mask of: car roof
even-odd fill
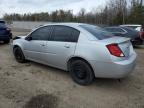
[[[104,27],[106,29],[108,28],[108,29],[119,28],[120,30],[121,28],[126,28],[125,26],[109,26],[109,27]],[[128,28],[128,27],[127,28]]]
[[[109,27],[104,27],[107,28],[123,28],[124,29],[125,28],[133,30],[134,29],[129,28],[131,27],[123,26],[111,26]]]
[[[103,27],[106,28],[121,28],[121,26],[110,26],[108,27]]]
[[[109,26],[111,27],[106,27],[104,28],[109,28],[113,29],[114,28],[118,28],[122,29],[126,31],[130,31],[137,32],[136,30],[126,26]]]
[[[138,24],[126,24],[124,25],[119,25],[122,26],[142,26]]]
[[[88,25],[90,24],[80,23],[73,23],[69,22],[71,23],[52,23],[46,24],[43,26],[52,25],[61,25],[74,27],[79,27],[81,25]]]

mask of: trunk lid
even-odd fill
[[[119,47],[125,56],[125,57],[129,57],[132,53],[133,49],[131,42],[129,38],[121,37],[114,37],[110,38],[104,40],[100,40],[106,44],[106,45],[111,44],[113,43],[118,44]]]

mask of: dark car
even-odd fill
[[[11,38],[12,38],[12,36],[11,29],[7,27],[5,21],[0,21],[0,41],[4,41],[4,43],[9,43]]]
[[[107,31],[112,33],[113,35],[118,36],[124,37],[131,38],[131,41],[134,46],[137,45],[142,45],[143,43],[143,41],[140,36],[139,32],[133,29],[128,27],[115,26],[113,27],[105,27],[105,31],[106,29]]]

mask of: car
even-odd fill
[[[122,27],[128,27],[138,31],[141,31],[141,27],[143,26],[136,24],[126,24],[124,25],[119,25]]]
[[[134,46],[138,45],[142,45],[143,44],[143,40],[142,40],[140,35],[138,31],[135,30],[128,27],[118,26],[112,26],[110,27],[105,27],[104,29],[108,31],[109,33],[110,31],[113,35],[117,36],[130,38],[133,45]]]
[[[122,27],[129,27],[139,32],[140,36],[141,39],[144,40],[144,31],[141,31],[142,25],[138,25],[137,23],[137,25],[133,24],[128,24],[126,25],[119,25]]]
[[[97,26],[87,24],[79,23],[54,23],[52,24],[48,24],[38,28],[29,33],[27,36],[18,36],[14,38],[11,44],[11,47],[15,58],[17,62],[23,63],[28,60],[40,63],[60,69],[64,70],[69,72],[73,80],[77,83],[81,85],[88,85],[92,83],[94,79],[98,77],[101,78],[112,78],[117,79],[125,77],[129,75],[133,70],[136,64],[136,59],[137,55],[133,49],[132,45],[129,38],[121,37],[116,37],[112,35],[112,34]]]
[[[6,22],[1,20],[0,21],[0,41],[4,41],[4,43],[9,43],[11,38],[12,38],[12,36],[11,29],[6,26]]]
[[[143,41],[144,39],[144,31],[140,31],[140,36]]]

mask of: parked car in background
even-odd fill
[[[0,41],[4,41],[4,43],[9,43],[11,38],[12,38],[12,36],[11,29],[7,27],[5,21],[0,20]]]
[[[142,40],[143,39],[144,41],[144,23],[141,28],[140,35]]]
[[[96,26],[86,24],[76,23],[55,23],[53,24],[49,24],[38,28],[26,36],[19,36],[14,38],[12,45],[13,53],[17,61],[21,63],[25,62],[25,60],[31,60],[40,63],[44,64],[64,70],[69,71],[71,76],[74,81],[81,85],[88,85],[93,81],[95,77],[110,78],[121,78],[125,77],[130,74],[133,70],[135,66],[136,62],[136,54],[131,44],[130,39],[122,37],[115,37],[110,33]]]
[[[128,27],[138,31],[140,31],[142,26],[137,24],[138,25],[134,24],[128,24],[124,25],[119,25],[122,27]]]
[[[144,39],[144,31],[141,31],[142,27],[142,25],[133,25],[135,24],[131,25],[130,24],[128,25],[119,25],[122,27],[129,27],[133,29],[138,31],[140,35],[140,37],[143,41]]]
[[[105,31],[106,29],[107,31],[112,33],[113,35],[117,36],[130,38],[132,43],[134,46],[137,45],[142,45],[143,43],[143,41],[140,36],[139,32],[131,28],[122,26],[114,26],[112,27],[105,27]]]

